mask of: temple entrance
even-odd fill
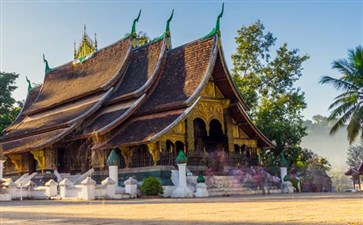
[[[223,132],[221,123],[218,120],[214,119],[210,122],[209,127],[209,134],[207,142],[207,152],[210,153],[218,151],[224,151],[228,152],[227,145],[227,140]]]
[[[36,167],[37,163],[33,155],[34,154],[28,153],[29,165],[29,174],[33,174],[31,173],[36,172]]]
[[[206,145],[205,144],[207,140],[208,136],[207,135],[206,125],[204,121],[202,119],[198,118],[197,118],[193,120],[194,128],[194,145],[196,153],[201,153],[205,151],[206,149],[205,150]]]
[[[216,174],[222,174],[224,170],[224,167],[226,160],[228,149],[228,144],[227,137],[224,135],[221,123],[215,119],[211,120],[209,124],[209,136],[208,134],[204,120],[199,118],[195,118],[194,123],[195,149],[197,154],[200,153],[208,153],[208,158],[206,162],[207,167],[208,167]]]
[[[206,151],[208,153],[212,153],[218,151],[223,151],[228,152],[228,143],[227,138],[223,132],[222,126],[220,122],[219,121],[215,119],[211,120],[210,124],[209,125],[209,136],[207,131],[205,122],[201,119],[197,117],[194,121],[194,130],[195,150],[197,153]]]
[[[69,169],[69,164],[67,154],[67,152],[65,148],[58,148],[57,151],[57,169],[59,173],[66,173],[70,172]]]

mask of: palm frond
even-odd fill
[[[345,80],[341,79],[334,78],[329,76],[324,76],[320,79],[319,83],[322,84],[327,84],[332,85],[338,90],[349,91],[353,90],[357,90],[360,88]]]
[[[337,69],[340,73],[346,76],[350,76],[354,75],[354,67],[352,68],[348,60],[346,59],[339,59],[334,61],[333,60],[332,67],[333,69]]]
[[[339,129],[339,128],[344,127],[346,123],[350,118],[353,113],[354,113],[355,109],[356,108],[351,108],[341,116],[335,123],[331,129],[330,132],[331,135],[335,134]],[[333,113],[328,117],[328,121],[332,121],[336,118],[338,117],[337,114],[334,113],[334,110]],[[341,115],[340,113],[339,115]]]
[[[347,95],[349,96],[344,96],[337,99],[330,105],[328,109],[330,110],[334,108],[339,105],[342,106],[342,105],[346,106],[344,107],[346,110],[346,107],[352,106],[352,107],[357,104],[358,98],[358,96],[354,95]]]
[[[356,110],[355,111],[352,116],[347,128],[347,137],[349,141],[350,144],[352,144],[358,136],[361,129],[361,121],[363,117],[363,108],[361,107]]]

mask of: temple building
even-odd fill
[[[0,144],[7,159],[4,166],[4,176],[18,176],[25,173],[51,173],[55,171],[72,174],[83,173],[92,168],[96,171],[94,176],[101,176],[107,173],[107,158],[114,148],[119,157],[119,171],[121,180],[123,174],[138,173],[146,176],[152,174],[161,174],[174,168],[176,155],[180,151],[184,151],[188,157],[188,169],[198,174],[211,167],[215,173],[222,172],[231,167],[242,165],[257,165],[260,150],[264,148],[273,148],[274,144],[258,130],[246,113],[249,109],[232,80],[226,65],[222,47],[219,26],[223,10],[217,20],[216,26],[208,35],[175,48],[172,47],[170,27],[171,16],[167,23],[164,34],[142,46],[138,46],[136,28],[139,16],[134,21],[130,35],[102,49],[98,49],[96,37],[93,41],[85,30],[81,42],[74,52],[74,60],[52,69],[45,58],[46,70],[43,84],[30,89],[23,108],[15,122],[5,130],[5,135],[0,138]]]

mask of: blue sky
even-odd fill
[[[118,40],[130,31],[132,22],[141,8],[142,14],[136,29],[146,32],[152,38],[160,35],[165,30],[165,23],[172,10],[176,10],[171,25],[173,47],[181,45],[204,36],[214,27],[215,20],[220,11],[222,1],[15,1],[0,0],[1,9],[0,52],[0,71],[15,72],[21,74],[17,82],[18,88],[13,95],[20,100],[25,99],[27,91],[26,76],[36,83],[42,83],[44,76],[44,65],[41,57],[44,52],[52,68],[73,60],[73,41],[79,42],[83,32],[83,25],[86,24],[88,33],[91,37],[96,31],[99,48],[106,46]],[[284,42],[288,42],[289,48],[300,48],[300,53],[310,55],[309,61],[304,64],[303,76],[297,84],[306,94],[306,100],[309,107],[302,113],[307,119],[316,114],[328,115],[328,107],[332,100],[338,93],[332,87],[319,85],[318,80],[324,75],[338,76],[337,72],[331,69],[332,60],[347,57],[347,49],[351,49],[363,43],[363,1],[314,1],[310,0],[288,1],[264,1],[225,1],[225,11],[221,23],[222,41],[229,69],[233,69],[230,57],[236,47],[234,41],[237,31],[242,25],[248,25],[257,20],[261,20],[268,31],[272,32],[278,39],[276,47]]]

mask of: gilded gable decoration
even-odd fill
[[[89,37],[86,31],[86,25],[84,25],[84,31],[81,43],[79,45],[77,50],[76,47],[76,43],[74,43],[74,62],[77,63],[81,63],[90,58],[91,58],[93,53],[97,51],[97,43],[96,32],[95,35],[94,41]]]

